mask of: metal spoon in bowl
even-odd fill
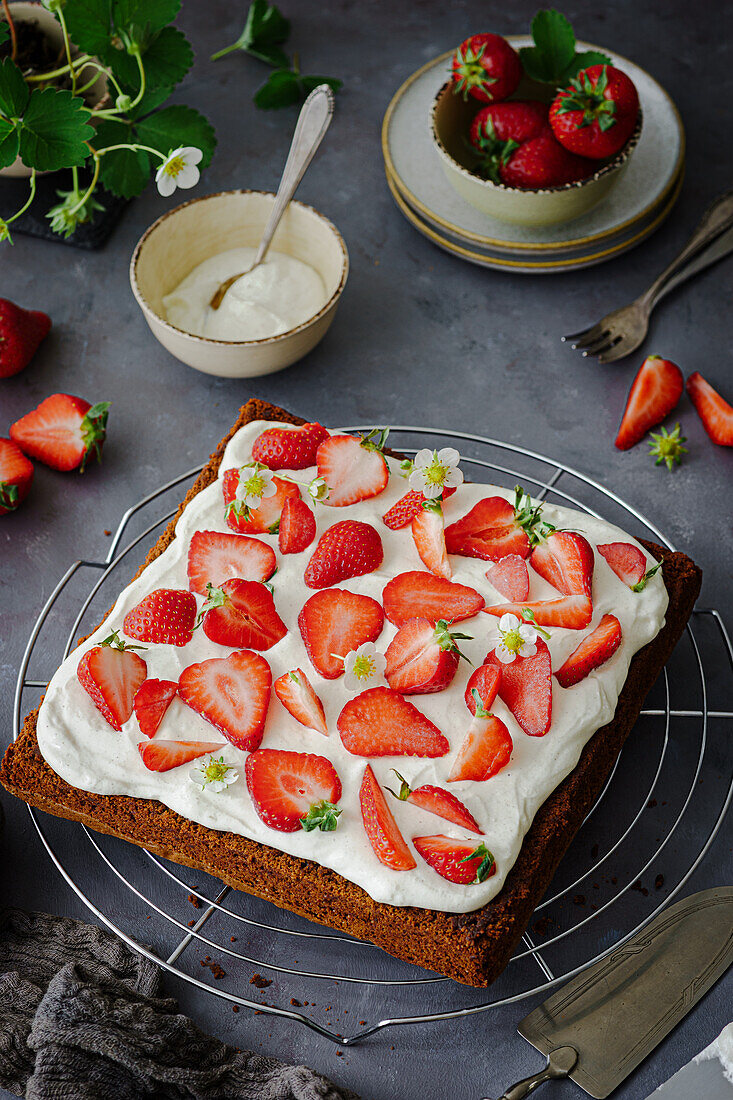
[[[280,221],[315,154],[330,124],[334,110],[334,93],[328,85],[323,84],[316,87],[306,98],[297,121],[288,156],[282,175],[271,213],[266,225],[253,263],[249,269],[231,276],[218,286],[209,303],[212,310],[217,310],[229,289],[234,283],[263,262]]]

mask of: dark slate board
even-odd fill
[[[95,198],[104,205],[105,211],[97,211],[93,222],[78,227],[72,236],[65,238],[53,232],[45,215],[49,209],[59,202],[56,192],[60,190],[69,191],[72,186],[72,176],[69,170],[37,177],[35,199],[30,208],[10,226],[11,234],[21,233],[77,248],[91,250],[101,248],[107,241],[129,201],[118,198],[101,188],[95,191]],[[23,205],[28,195],[28,180],[0,177],[0,215],[9,216]],[[83,169],[79,174],[82,187],[89,184],[90,176]]]

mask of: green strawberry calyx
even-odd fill
[[[323,799],[312,804],[307,813],[300,821],[302,827],[307,833],[316,829],[323,831],[334,831],[338,824],[338,818],[343,811],[333,803]]]
[[[146,650],[146,646],[132,644],[124,641],[119,637],[119,633],[116,630],[97,644],[101,647],[109,647],[120,651],[133,650]]]
[[[481,856],[481,861],[477,869],[476,876],[471,884],[481,884],[489,875],[492,868],[495,864],[495,859],[490,850],[488,850],[484,843],[480,843],[476,849],[459,861],[462,863],[467,863]]]
[[[482,87],[488,93],[490,86],[497,82],[497,78],[490,75],[482,64],[482,60],[485,49],[485,44],[475,51],[470,45],[456,49],[453,68],[454,78],[453,94],[461,94],[466,101],[472,87]]]
[[[662,568],[663,562],[659,561],[656,565],[647,570],[638,582],[631,586],[631,590],[635,592],[640,592],[644,590],[649,580]]]
[[[514,513],[516,522],[526,533],[532,546],[536,546],[557,529],[541,516],[543,506],[542,501],[534,505],[530,496],[521,486],[517,485],[515,491]]]
[[[90,456],[96,457],[97,462],[101,462],[101,450],[106,437],[106,431],[108,416],[108,412],[111,402],[103,401],[95,404],[86,413],[81,423],[81,432],[85,450],[79,470],[82,473]]]
[[[604,65],[595,85],[585,70],[571,80],[567,89],[560,94],[557,115],[580,111],[584,112],[577,128],[584,128],[596,121],[601,131],[608,131],[616,122],[616,106],[614,100],[605,96],[608,85],[607,65]]]
[[[8,512],[17,509],[20,503],[18,486],[10,482],[0,481],[0,506]]]
[[[400,783],[399,793],[388,787],[384,788],[400,801],[406,801],[412,792],[412,789],[407,781],[396,769],[392,769]]]
[[[434,640],[442,651],[457,653],[459,657],[465,660],[470,664],[473,664],[467,656],[462,653],[457,644],[457,640],[472,640],[473,636],[463,633],[450,630],[450,623],[442,619],[436,622],[434,633]]]
[[[655,465],[665,464],[668,470],[672,471],[675,464],[680,465],[684,454],[688,453],[688,449],[683,445],[687,440],[681,433],[681,427],[678,421],[671,433],[663,426],[660,433],[650,433],[651,439],[648,443],[650,450],[650,454],[656,458]]]

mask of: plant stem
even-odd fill
[[[71,209],[67,212],[70,216],[84,205],[95,189],[99,177],[100,167],[100,156],[93,151],[93,155],[95,166],[93,176],[89,186],[83,195]]]
[[[139,50],[136,50],[134,55],[136,59],[140,75],[141,85],[137,95],[131,104],[129,110],[131,110],[139,104],[144,95],[146,87],[146,77],[144,68]]]
[[[24,77],[27,83],[36,82],[43,82],[65,74],[71,70],[68,64],[54,70],[41,74],[32,74]],[[87,54],[83,54],[73,60],[72,67],[85,67],[87,63],[91,62],[91,55]]]
[[[56,13],[63,33],[64,46],[72,84],[72,94],[76,95],[76,73],[73,64],[71,52],[71,45],[63,11],[63,9],[60,5]]]
[[[2,0],[2,5],[7,23],[10,31],[11,39],[11,60],[15,62],[17,55],[17,37],[15,25],[9,8],[8,0]]]
[[[5,224],[8,225],[16,220],[29,208],[35,197],[36,185],[36,171],[34,168],[31,173],[30,182],[30,190],[28,198],[22,207],[13,215],[5,220]]]
[[[151,147],[137,143],[121,143],[116,145],[108,146],[103,149],[97,150],[91,149],[93,155],[103,156],[112,151],[124,149],[134,151],[144,151],[149,153],[160,159],[163,163],[168,157],[160,151]]]
[[[236,42],[220,50],[211,56],[209,60],[215,61],[233,52],[241,47],[241,43],[239,39]]]

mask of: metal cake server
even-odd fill
[[[518,1032],[549,1058],[544,1070],[510,1087],[499,1100],[522,1100],[547,1080],[569,1077],[596,1100],[604,1099],[632,1072],[727,970],[733,960],[733,887],[721,887],[696,893],[665,910],[640,932],[568,983],[520,1022]]]

